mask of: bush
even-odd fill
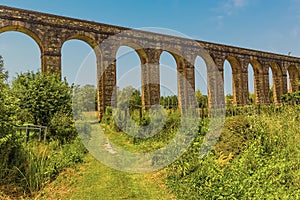
[[[48,136],[53,139],[56,140],[56,139],[64,143],[68,142],[75,138],[77,135],[77,134],[74,122],[72,116],[70,116],[67,114],[60,112],[58,112],[54,114],[54,115],[51,119],[50,123],[49,124],[49,132],[50,134]]]

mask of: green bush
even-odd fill
[[[63,143],[69,142],[77,136],[77,134],[74,122],[73,117],[68,114],[62,113],[63,112],[58,112],[54,114],[49,123],[49,132],[48,136],[53,139],[55,140],[57,139]]]

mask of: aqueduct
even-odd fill
[[[159,103],[160,91],[159,80],[164,77],[159,76],[159,58],[163,51],[169,52],[176,60],[178,76],[178,93],[179,103],[181,107],[187,106],[195,89],[195,73],[194,60],[200,55],[206,63],[208,78],[208,92],[210,105],[224,105],[223,68],[225,60],[229,62],[232,68],[233,95],[235,105],[246,105],[248,100],[248,66],[250,62],[253,67],[255,102],[259,104],[270,104],[269,68],[272,68],[273,80],[274,103],[280,103],[280,95],[287,93],[287,73],[289,73],[290,91],[296,91],[300,89],[297,83],[300,75],[300,58],[242,48],[172,36],[148,32],[110,25],[37,12],[3,6],[0,6],[0,33],[7,31],[16,31],[24,33],[34,39],[41,51],[41,67],[43,72],[49,71],[57,73],[61,73],[61,51],[63,43],[71,39],[78,39],[84,41],[94,49],[97,61],[98,99],[99,117],[102,117],[106,107],[115,103],[113,92],[116,85],[116,52],[120,46],[125,45],[133,48],[139,56],[142,64],[142,98],[143,104],[146,108]],[[115,35],[112,45],[100,48],[103,41]]]

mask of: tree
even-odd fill
[[[94,85],[86,85],[82,87],[77,87],[74,89],[73,104],[74,112],[76,112],[76,114],[80,114],[82,112],[89,112],[96,111],[97,109],[97,91]]]
[[[208,104],[208,99],[206,95],[201,94],[201,93],[198,89],[195,93],[196,98],[198,105],[199,108],[207,108]]]
[[[30,72],[20,74],[13,82],[12,85],[12,90],[15,96],[19,100],[18,103],[20,109],[24,109],[31,113],[33,120],[33,124],[43,125],[47,126],[50,120],[56,112],[60,111],[65,113],[72,114],[72,106],[71,102],[72,96],[72,87],[69,87],[66,80],[62,81],[60,79],[57,75],[36,73]]]
[[[141,109],[142,105],[142,100],[140,91],[136,89],[133,89],[132,95],[130,96],[129,103],[129,109],[131,112],[135,110],[136,109]]]
[[[0,54],[0,138],[4,137],[8,134],[12,133],[13,120],[15,111],[14,104],[15,100],[10,94],[9,86],[7,83],[8,73],[5,69],[4,66],[4,62],[2,57]]]
[[[161,96],[160,99],[160,103],[164,108],[171,109],[177,109],[178,107],[178,99],[176,95],[171,95],[173,96]]]
[[[60,76],[51,74],[43,74],[39,72],[36,73],[30,72],[19,74],[12,84],[12,93],[17,100],[18,112],[17,117],[22,122],[33,123],[37,125],[50,126],[50,136],[61,136],[60,139],[65,138],[67,139],[73,137],[75,130],[73,122],[72,103],[72,98],[73,86],[69,86],[66,80],[61,81]],[[68,133],[61,133],[61,127],[70,127]],[[61,120],[57,119],[61,118]]]

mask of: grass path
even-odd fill
[[[121,199],[144,200],[156,200],[175,199],[173,195],[168,192],[162,181],[164,174],[163,172],[159,172],[148,174],[134,174],[118,171],[110,168],[102,164],[96,160],[89,154],[85,158],[85,163],[79,168],[81,169],[67,171],[61,175],[43,191],[36,199],[74,199],[83,200],[87,199],[100,200],[116,200]]]

